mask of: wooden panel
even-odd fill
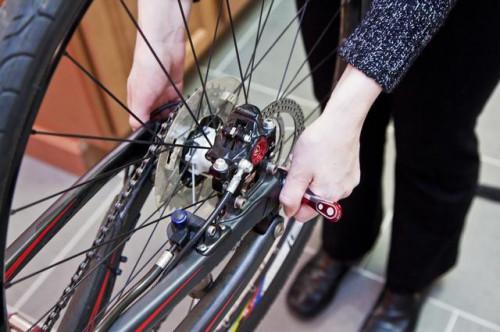
[[[212,42],[219,10],[219,0],[209,0],[195,3],[194,3],[191,10],[191,14],[189,22],[189,26],[195,48],[196,54],[199,59],[203,57],[209,49]],[[185,70],[194,69],[194,57],[189,43],[187,41],[186,50]],[[218,36],[221,36],[226,24],[224,16],[222,16],[222,23],[219,25]]]
[[[128,123],[128,114],[114,101],[64,57],[56,71],[34,126],[41,130],[70,133],[124,137],[130,130]],[[92,4],[69,44],[67,51],[87,68],[122,101],[126,104],[126,83],[132,60],[136,34],[135,28],[118,1],[98,0]],[[109,142],[93,141],[83,141],[75,139],[35,135],[30,140],[27,153],[76,173],[80,173],[98,161],[103,154],[115,145]],[[220,0],[204,0],[193,5],[189,25],[198,58],[202,57],[209,49],[213,38]],[[231,0],[233,16],[237,16],[252,1],[248,0]],[[187,42],[185,69],[189,70],[194,64],[191,48]],[[218,36],[221,36],[228,27],[227,13],[223,14]],[[135,15],[137,9],[135,0],[126,1]]]
[[[229,1],[232,15],[233,15],[233,19],[236,19],[252,2],[252,0],[231,0],[233,1]]]
[[[56,132],[79,134],[102,135],[108,136],[112,134],[110,127],[111,120],[106,116],[106,108],[101,91],[77,68],[68,59],[63,57],[56,70],[35,122],[35,129]],[[112,143],[100,141],[91,141],[85,142],[75,139],[35,135],[30,138],[27,151],[30,155],[75,173],[80,174],[98,161],[104,153],[113,147]],[[76,31],[66,50],[75,57],[87,68],[92,69],[80,31]]]
[[[84,37],[85,44],[91,59],[96,77],[118,97],[121,101],[126,102],[126,82],[131,65],[135,40],[135,27],[126,14],[119,1],[95,1],[85,16],[79,29]],[[103,111],[110,120],[110,128],[113,134],[119,136],[124,136],[130,129],[128,125],[128,114],[114,101],[106,96],[105,98],[106,107]],[[128,1],[131,11],[136,12],[136,1]]]

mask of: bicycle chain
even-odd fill
[[[115,222],[117,217],[121,211],[121,208],[126,205],[127,201],[131,193],[135,188],[144,170],[151,160],[155,158],[157,151],[161,145],[152,143],[149,147],[141,163],[134,171],[118,196],[114,204],[108,213],[105,222],[100,226],[95,239],[91,247],[99,247],[103,242]],[[42,326],[42,331],[50,331],[58,319],[62,310],[65,308],[85,274],[88,271],[90,264],[95,257],[97,248],[88,252],[72,277],[70,283],[65,289],[55,305],[48,314],[47,318]],[[158,135],[162,142],[167,133],[169,128],[175,117],[176,112],[173,112],[166,122],[163,123],[158,131]]]
[[[108,213],[106,220],[99,228],[96,238],[90,247],[98,247],[104,241],[123,206],[128,202],[125,201],[129,198],[145,168],[155,155],[161,145],[155,144],[151,144],[141,164],[136,168],[116,200],[113,206]],[[48,316],[41,327],[42,331],[50,331],[60,316],[61,311],[65,308],[88,269],[96,253],[97,248],[86,253],[84,260],[80,263],[69,284],[65,289],[55,305],[48,314]],[[295,121],[295,133],[297,137],[304,129],[304,121],[300,106],[290,99],[281,99],[267,106],[263,111],[263,115],[267,117],[275,116],[281,112],[289,113]],[[175,117],[176,112],[173,112],[166,122],[163,123],[158,131],[158,135],[163,141]],[[283,133],[280,133],[280,138],[283,139]]]

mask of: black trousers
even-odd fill
[[[323,247],[335,258],[341,260],[357,260],[372,248],[377,238],[383,215],[381,181],[386,130],[391,117],[394,121],[397,156],[395,171],[395,197],[389,260],[387,270],[387,285],[395,291],[404,292],[419,291],[456,264],[465,219],[475,193],[479,170],[478,143],[474,130],[477,118],[500,78],[500,0],[459,0],[445,24],[421,54],[403,80],[393,93],[380,95],[369,113],[362,131],[360,156],[362,180],[351,196],[341,202],[344,209],[343,219],[337,224],[323,223]],[[339,0],[330,1],[312,0],[307,9],[302,25],[302,33],[308,53],[338,6]],[[315,96],[321,101],[329,94],[335,65],[333,60],[323,64],[313,75]],[[309,62],[312,69],[338,42],[338,24],[333,24],[318,47],[311,55]],[[303,0],[298,0],[298,6],[302,6]]]

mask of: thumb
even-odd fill
[[[138,121],[135,117],[131,116],[129,116],[129,124],[133,130],[136,130],[142,127],[144,123],[146,123],[149,119],[149,115],[147,112],[143,112],[139,113],[140,112],[134,112],[138,119],[142,121],[142,123]]]
[[[310,183],[313,176],[307,171],[298,169],[297,166],[295,168],[292,162],[292,165],[290,169],[283,188],[280,194],[280,200],[283,205],[285,214],[290,217],[296,214],[301,206],[302,198]]]

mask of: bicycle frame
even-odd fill
[[[115,175],[120,171],[132,160],[139,160],[147,150],[147,145],[132,144],[125,142],[119,145],[109,154],[76,182],[73,190],[66,192],[58,199],[32,224],[10,244],[6,250],[5,265],[5,280],[7,285],[24,267],[68,222],[88,201],[99,190]],[[140,140],[147,140],[151,138],[151,134],[146,129],[142,128],[129,136],[129,139]],[[102,179],[96,181],[91,179]]]
[[[216,287],[212,290],[211,295],[201,301],[195,312],[201,315],[194,321],[184,321],[181,329],[195,330],[204,329],[211,330],[216,327],[237,299],[236,294],[241,291],[240,287],[245,284],[240,281],[253,275],[264,255],[271,247],[275,238],[275,230],[278,225],[282,226],[283,218],[278,215],[279,207],[279,195],[284,177],[280,171],[277,175],[267,175],[256,184],[253,191],[248,198],[250,203],[242,210],[237,213],[229,213],[220,223],[226,227],[219,241],[202,252],[198,249],[191,252],[168,274],[157,284],[127,309],[111,326],[110,331],[135,330],[139,331],[148,330],[163,320],[168,314],[204,277],[208,275],[217,264],[244,238],[240,246],[225,269],[228,273],[225,279],[217,283],[223,286]],[[261,221],[270,221],[267,228],[264,232],[258,230],[254,227]]]

